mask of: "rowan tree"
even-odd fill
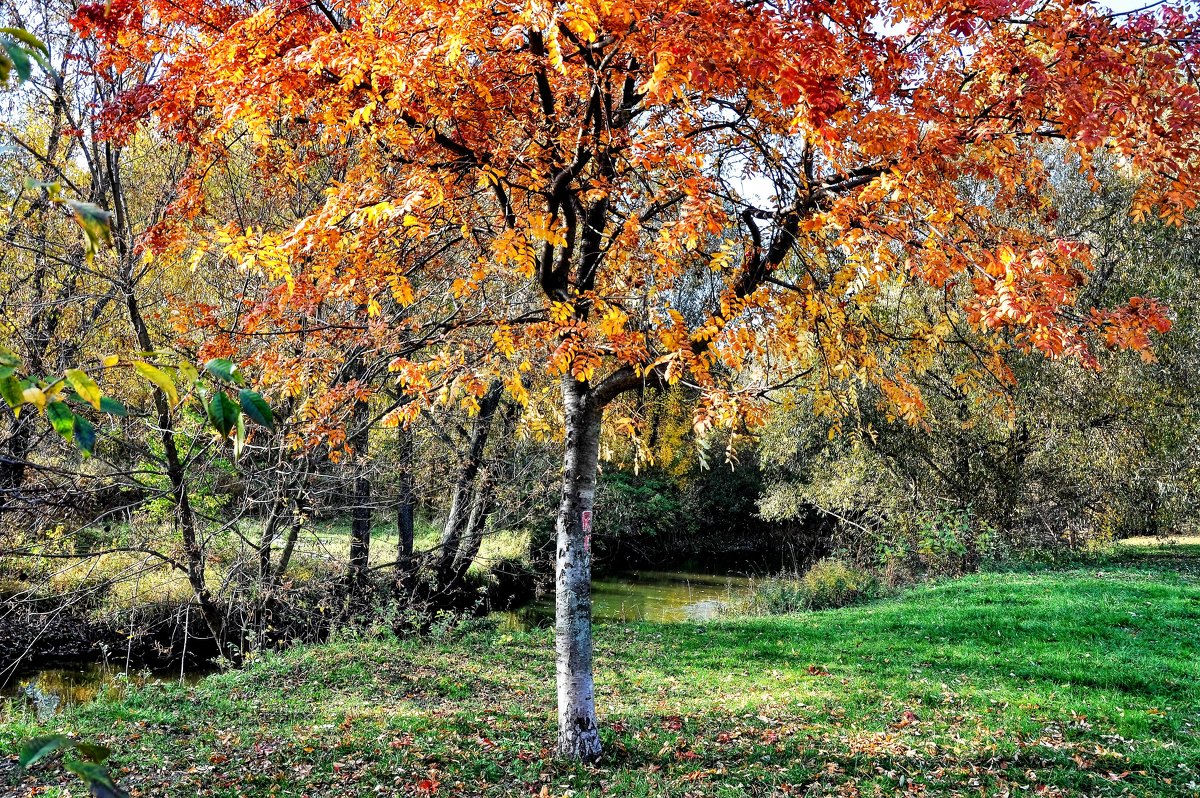
[[[388,419],[403,424],[424,404],[448,395],[474,405],[497,377],[516,401],[530,402],[530,374],[559,374],[558,420],[564,440],[562,498],[557,519],[557,671],[560,753],[589,761],[601,753],[593,699],[590,611],[590,530],[604,410],[619,396],[637,389],[681,382],[698,393],[695,428],[758,423],[771,387],[804,385],[816,413],[836,415],[863,384],[875,386],[892,415],[916,423],[926,410],[915,377],[943,347],[980,339],[961,382],[1010,381],[1003,354],[1015,348],[1096,363],[1095,345],[1141,349],[1170,324],[1162,307],[1148,298],[1082,316],[1072,311],[1092,265],[1086,245],[1006,222],[1017,212],[1036,215],[1047,171],[1038,145],[1060,139],[1086,165],[1097,150],[1114,152],[1139,183],[1133,213],[1178,220],[1196,204],[1197,110],[1190,18],[1168,6],[1117,18],[1092,5],[1054,0],[804,0],[654,0],[338,2],[112,0],[81,6],[76,24],[108,45],[105,71],[141,74],[138,87],[105,112],[113,136],[149,120],[190,148],[193,158],[174,214],[151,238],[155,257],[185,264],[224,254],[279,281],[278,303],[349,300],[372,320],[390,303],[417,309],[400,325],[437,345],[389,362],[397,387],[410,401]],[[314,151],[344,153],[346,167],[314,209],[286,228],[233,230],[204,214],[205,181],[235,138],[248,136],[281,194],[308,168]],[[913,285],[934,288],[920,304],[900,301]],[[986,184],[990,197],[963,188]]]

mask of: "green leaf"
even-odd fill
[[[237,407],[227,394],[222,391],[218,391],[213,396],[207,408],[209,417],[214,427],[223,437],[227,437],[236,425],[239,413]]]
[[[111,754],[111,749],[105,746],[93,743],[83,742],[79,742],[74,746],[86,760],[96,763],[101,763],[108,759]]]
[[[243,388],[239,393],[239,399],[242,410],[251,420],[260,425],[272,430],[274,429],[272,410],[264,398],[258,392]]]
[[[92,203],[82,202],[71,200],[65,200],[65,204],[71,209],[76,221],[84,232],[85,246],[85,256],[90,264],[98,250],[101,242],[112,245],[111,230],[112,214]]]
[[[246,417],[244,413],[239,413],[237,416],[236,430],[234,436],[234,458],[235,462],[240,459],[244,446],[246,438],[246,426],[245,419]]]
[[[226,382],[234,383],[239,385],[243,383],[243,377],[238,365],[229,359],[221,358],[217,358],[208,361],[204,367],[209,373]]]
[[[6,53],[11,64],[17,75],[19,81],[28,81],[31,75],[31,61],[29,52],[17,42],[9,39],[0,39],[0,46]]]
[[[93,796],[97,798],[128,798],[128,793],[114,783],[106,768],[99,764],[92,762],[84,762],[76,760],[69,760],[64,763],[67,768],[84,780]]]
[[[5,28],[0,31],[10,36],[14,36],[26,45],[22,49],[25,55],[37,62],[49,74],[55,74],[49,60],[49,50],[45,44],[28,32],[18,28]]]
[[[0,395],[4,400],[12,409],[17,410],[24,404],[23,389],[19,380],[12,376],[0,378]]]
[[[36,61],[48,73],[54,73],[48,59],[49,51],[45,44],[28,32],[19,28],[0,28],[0,85],[5,85],[10,71],[15,69],[20,80],[24,81],[32,77],[30,60]]]
[[[166,373],[152,365],[143,361],[134,361],[133,366],[140,374],[160,389],[167,397],[172,406],[178,402],[178,395],[174,383]]]
[[[59,202],[62,188],[61,184],[56,182],[51,182],[39,181],[28,178],[24,182],[25,187],[30,190],[45,190],[52,201]]]
[[[24,29],[11,27],[0,28],[0,34],[15,38],[23,42],[36,50],[40,50],[44,54],[49,55],[49,50],[46,44]]]
[[[130,798],[129,794],[114,783],[110,783],[110,785],[102,785],[92,781],[89,788],[93,798]]]
[[[14,369],[20,366],[21,360],[20,356],[14,351],[0,344],[0,366],[12,368]]]
[[[123,417],[127,416],[128,412],[125,406],[118,400],[106,396],[100,398],[100,405],[99,409],[103,412],[109,415]]]
[[[93,455],[96,441],[96,434],[94,425],[84,417],[75,414],[74,419],[74,434],[75,440],[79,448],[88,456]]]
[[[45,411],[55,431],[65,440],[70,441],[74,438],[75,420],[75,415],[64,401],[55,401],[47,404]]]
[[[84,372],[78,369],[67,369],[66,375],[71,384],[82,399],[98,410],[101,406],[101,393],[96,383]]]
[[[62,735],[53,735],[33,738],[26,742],[19,754],[19,763],[21,767],[27,768],[56,751],[63,748],[69,748],[75,745],[74,741]]]

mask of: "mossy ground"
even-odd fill
[[[1200,796],[1200,568],[1194,551],[1136,552],[1122,561],[1069,569],[987,573],[916,588],[894,599],[825,612],[691,624],[602,626],[597,629],[596,674],[606,755],[597,767],[554,760],[554,675],[550,632],[506,633],[492,629],[463,630],[432,640],[349,639],[264,657],[241,671],[212,676],[191,687],[162,683],[127,689],[39,723],[19,705],[0,710],[0,751],[14,752],[21,739],[62,730],[114,747],[113,771],[135,796],[599,795],[632,796],[884,795],[969,796]],[[0,759],[0,795],[30,795],[36,784],[71,784],[52,764],[23,777]],[[43,795],[67,795],[56,785]]]

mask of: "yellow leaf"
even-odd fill
[[[95,409],[99,410],[101,402],[101,393],[96,383],[84,372],[78,369],[67,369],[66,375],[72,386],[82,399],[92,405]]]
[[[45,393],[39,388],[34,385],[24,389],[22,393],[24,400],[35,405],[40,410],[44,411],[46,406],[47,400]]]
[[[178,394],[173,381],[165,372],[148,363],[136,360],[133,364],[136,371],[161,390],[167,397],[171,405],[178,403]]]
[[[557,71],[565,73],[564,61],[560,45],[557,26],[556,25],[551,28],[546,42],[547,48],[547,54],[550,65]]]
[[[415,300],[414,294],[411,284],[408,279],[402,276],[393,276],[389,281],[392,295],[394,300],[402,307],[406,307],[412,304]]]

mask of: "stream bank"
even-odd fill
[[[104,641],[103,630],[95,629],[71,638],[72,647],[62,649],[61,656],[40,658],[11,674],[0,674],[0,697],[27,698],[33,707],[54,704],[54,710],[90,701],[103,691],[124,690],[131,682],[197,680],[214,670],[211,665],[196,657],[182,664],[127,656],[126,646]],[[722,606],[750,585],[749,577],[685,571],[637,571],[600,577],[593,582],[593,618],[599,624],[642,622],[671,623],[709,620],[718,614]],[[552,594],[510,610],[498,610],[491,613],[500,629],[514,631],[552,626],[555,600]]]

